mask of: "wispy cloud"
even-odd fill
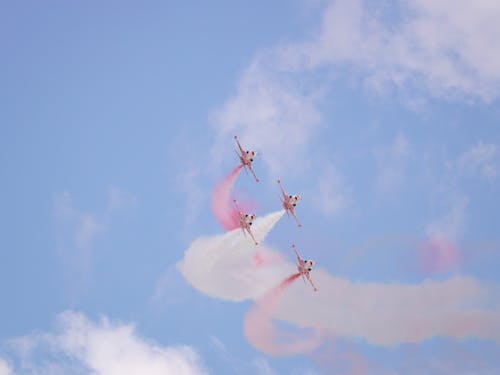
[[[467,210],[473,197],[464,190],[462,182],[466,179],[479,177],[491,182],[496,178],[497,174],[499,161],[497,155],[497,148],[494,144],[478,142],[467,149],[446,164],[446,171],[438,182],[435,194],[439,203],[437,208],[443,211],[429,220],[425,226],[425,234],[429,240],[419,249],[424,268],[430,271],[449,271],[460,267],[462,256],[458,244],[464,236],[467,230],[467,223],[468,219]]]
[[[210,338],[211,346],[215,351],[220,358],[221,358],[232,367],[233,371],[237,372],[237,371],[241,372],[241,367],[236,359],[229,351],[225,344],[216,336],[212,335]]]
[[[493,144],[489,143],[478,142],[462,154],[454,164],[455,167],[460,175],[465,176],[475,176],[477,175],[490,180],[494,179],[498,175],[498,171],[500,162],[497,157],[497,146]]]
[[[443,0],[437,1],[421,0],[407,3],[369,4],[359,0],[339,0],[330,2],[324,13],[322,26],[313,40],[292,44],[285,49],[291,68],[297,70],[316,69],[327,66],[338,67],[347,67],[359,77],[365,86],[377,91],[385,92],[390,87],[419,90],[435,96],[453,98],[476,98],[486,101],[497,99],[500,92],[500,51],[496,47],[498,34],[500,30],[500,6],[496,1],[486,0],[476,2]]]
[[[67,190],[55,196],[54,204],[54,210],[58,233],[59,245],[59,252],[63,259],[66,265],[72,269],[71,273],[76,270],[80,277],[83,277],[89,273],[91,266],[91,259],[93,243],[96,238],[105,228],[104,220],[94,213],[82,212],[74,207],[72,196]]]
[[[215,163],[220,163],[223,158],[227,156],[228,143],[236,133],[239,137],[244,148],[257,150],[256,166],[264,165],[259,174],[267,173],[270,178],[261,179],[274,182],[276,178],[284,176],[291,180],[299,179],[310,183],[300,188],[308,189],[309,195],[322,199],[322,203],[314,206],[326,214],[334,214],[342,210],[348,201],[346,183],[341,170],[330,158],[326,158],[313,146],[320,135],[323,125],[319,107],[323,100],[328,86],[310,77],[290,71],[283,70],[285,55],[280,54],[280,48],[260,52],[241,77],[235,95],[227,100],[222,107],[215,111],[212,117],[215,140],[212,149],[212,156]],[[312,168],[314,161],[321,160],[321,168]]]
[[[69,191],[64,191],[55,195],[53,209],[58,239],[58,247],[59,253],[71,277],[73,283],[79,284],[78,288],[82,287],[91,272],[94,244],[97,238],[105,232],[109,225],[112,216],[116,211],[125,207],[136,203],[136,198],[131,194],[114,187],[109,190],[108,197],[106,205],[101,213],[86,212],[75,207],[72,195]]]
[[[320,168],[315,176],[316,180],[313,187],[305,192],[314,206],[321,212],[327,215],[334,215],[344,211],[351,203],[353,198],[352,197],[344,177],[329,161],[323,161]]]
[[[214,113],[213,118],[216,140],[212,153],[217,161],[221,157],[218,151],[223,143],[225,146],[234,134],[238,134],[244,147],[257,149],[261,154],[262,159],[267,165],[271,175],[278,176],[286,170],[291,173],[295,170],[301,173],[307,165],[307,153],[310,149],[310,141],[316,133],[321,120],[319,112],[316,107],[319,93],[314,91],[309,92],[301,87],[296,76],[283,75],[276,71],[276,64],[264,53],[256,58],[245,72],[239,82],[236,94]]]
[[[69,374],[85,374],[90,372],[97,375],[146,374],[154,375],[158,374],[172,374],[195,375],[208,373],[196,351],[190,346],[162,346],[141,337],[137,334],[134,325],[111,321],[104,316],[97,322],[90,321],[84,314],[71,311],[67,311],[59,315],[57,319],[58,326],[55,332],[36,334],[26,336],[10,340],[9,346],[13,361],[17,363],[14,368],[15,373],[56,375]]]
[[[493,1],[483,0],[479,3],[446,1],[436,2],[424,0],[408,3],[374,5],[358,0],[338,0],[328,2],[323,11],[321,26],[304,40],[283,44],[258,52],[241,77],[234,95],[211,115],[215,137],[211,155],[216,165],[229,156],[225,151],[232,136],[237,133],[245,147],[254,148],[261,152],[259,159],[267,166],[267,172],[274,178],[286,174],[289,178],[306,177],[315,186],[320,182],[321,188],[315,193],[333,197],[339,194],[325,194],[324,190],[345,190],[342,170],[330,160],[337,175],[333,177],[330,170],[329,184],[311,174],[313,161],[318,158],[318,151],[312,147],[323,127],[321,106],[340,75],[352,77],[364,86],[378,93],[396,88],[413,108],[428,95],[463,100],[477,99],[489,102],[500,95],[500,50],[496,48],[497,35],[500,30],[500,6]],[[405,171],[405,161],[410,155],[409,142],[404,135],[399,134],[393,149],[376,151],[379,162],[378,190],[383,191],[391,190],[400,183]],[[330,200],[322,209],[334,213],[343,202]],[[495,167],[483,166],[483,173],[490,176],[495,174]],[[484,154],[493,151],[484,149],[475,151]]]
[[[411,149],[408,140],[403,133],[399,133],[390,145],[385,147],[379,147],[374,150],[374,154],[377,164],[377,169],[376,186],[379,192],[388,193],[393,191],[401,185],[406,175],[406,170],[408,161],[411,156]]]
[[[0,375],[11,375],[12,373],[12,369],[9,364],[5,359],[1,358],[0,359]]]
[[[171,264],[157,280],[154,291],[151,297],[150,301],[157,306],[169,306],[183,300],[185,297],[181,290],[186,287],[185,283],[182,280],[177,269]]]
[[[273,370],[271,366],[267,360],[263,358],[258,358],[253,361],[255,368],[256,373],[260,375],[277,375],[278,373],[274,370]]]
[[[428,236],[435,237],[446,238],[454,241],[460,238],[463,234],[466,218],[466,210],[469,200],[466,195],[458,192],[455,192],[447,197],[443,203],[448,207],[446,212],[440,217],[427,224],[426,232]]]
[[[226,155],[223,151],[234,134],[239,135],[245,147],[256,148],[271,175],[306,176],[316,187],[312,196],[318,208],[329,214],[338,212],[350,202],[343,173],[331,160],[322,177],[317,177],[317,171],[310,172],[312,163],[319,155],[312,142],[321,135],[322,119],[321,105],[336,78],[345,73],[366,89],[382,94],[391,89],[408,97],[413,107],[429,96],[464,101],[492,101],[498,99],[500,92],[500,50],[496,48],[500,22],[500,7],[496,2],[484,0],[479,3],[423,0],[381,6],[362,1],[338,0],[326,4],[321,25],[310,39],[276,47],[259,53],[244,72],[233,96],[213,114],[215,140],[211,154],[217,163]],[[500,339],[498,306],[491,307],[497,291],[473,278],[456,277],[441,281],[425,281],[415,284],[357,283],[330,275],[320,270],[314,276],[317,284],[322,285],[317,296],[312,296],[298,286],[293,287],[276,312],[276,317],[299,326],[318,326],[332,335],[361,338],[373,344],[390,346],[404,342],[421,342],[437,336],[457,338],[474,337]],[[295,268],[289,262],[275,263],[268,269],[255,269],[248,252],[252,249],[233,233],[200,239],[192,243],[179,267],[186,278],[194,287],[211,296],[237,301],[260,296]],[[400,132],[391,144],[374,151],[378,167],[377,189],[389,193],[402,184],[407,173],[407,162],[413,155],[410,141]],[[455,241],[464,231],[469,197],[455,189],[441,212],[423,226],[427,237]],[[497,174],[493,161],[496,149],[481,144],[463,155],[456,164],[461,171],[472,171],[490,179]],[[315,74],[325,79],[314,81]]]
[[[269,362],[264,358],[259,356],[249,361],[247,360],[242,360],[235,355],[217,336],[210,336],[211,346],[217,356],[221,358],[231,368],[225,372],[237,374],[242,374],[273,375],[278,373],[271,367]]]
[[[186,195],[186,206],[184,212],[184,224],[183,228],[186,236],[188,235],[187,231],[190,226],[192,226],[196,218],[199,214],[202,206],[203,199],[206,199],[206,194],[200,186],[199,181],[201,174],[200,167],[197,165],[189,165],[176,175],[174,182]]]

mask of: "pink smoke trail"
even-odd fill
[[[238,175],[242,168],[242,165],[237,167],[228,175],[218,183],[216,185],[213,191],[211,204],[214,215],[224,229],[229,231],[240,227],[238,213],[232,202],[231,195],[231,191]],[[267,257],[262,253],[257,250],[254,255],[253,260],[255,267],[261,267],[271,264],[275,260]],[[251,209],[253,205],[251,203],[243,201],[239,203],[242,209],[246,211]]]
[[[318,335],[311,336],[311,334],[304,332],[303,336],[286,332],[281,332],[273,325],[272,318],[272,312],[275,305],[286,290],[296,279],[300,277],[300,273],[295,273],[283,280],[280,284],[265,295],[253,305],[247,313],[244,319],[244,333],[249,342],[257,349],[270,355],[277,356],[286,356],[310,352],[319,346],[322,340]]]
[[[223,228],[229,231],[239,227],[239,221],[238,212],[232,204],[230,194],[237,177],[243,166],[241,165],[236,168],[220,182],[216,184],[212,194],[212,200],[211,205],[213,213]]]
[[[419,246],[419,253],[421,266],[424,273],[438,273],[456,270],[461,266],[461,254],[457,247],[445,237],[434,237]]]

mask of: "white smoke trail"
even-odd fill
[[[184,259],[177,264],[178,269],[192,286],[204,293],[211,296],[235,301],[239,301],[260,296],[281,281],[286,273],[290,274],[290,269],[283,269],[282,262],[275,262],[262,267],[255,267],[254,262],[254,257],[258,248],[259,255],[265,259],[276,258],[276,254],[261,246],[255,246],[249,235],[245,236],[239,228],[222,235],[200,238],[194,241],[185,253]],[[254,220],[252,231],[257,241],[261,243],[266,236],[277,222],[284,214],[284,209]]]

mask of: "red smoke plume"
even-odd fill
[[[213,191],[211,204],[213,213],[223,228],[229,231],[239,227],[239,221],[238,212],[232,204],[232,201],[230,195],[232,188],[238,175],[242,168],[242,165],[237,167],[228,175],[216,185]]]

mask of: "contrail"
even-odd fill
[[[212,210],[215,216],[221,225],[226,230],[232,230],[239,227],[239,218],[237,210],[231,205],[230,193],[238,175],[242,168],[242,165],[237,167],[214,187],[211,204]]]
[[[194,241],[185,252],[184,259],[178,263],[177,267],[189,283],[194,287],[204,293],[211,296],[235,301],[239,301],[260,296],[278,283],[283,276],[282,262],[274,262],[264,267],[254,267],[254,256],[257,248],[251,240],[243,235],[242,231],[238,228],[225,234],[200,238]],[[256,219],[252,228],[256,240],[261,242],[284,214],[284,209]],[[265,248],[260,248],[260,253],[263,259],[276,258],[277,254]]]
[[[254,304],[247,313],[244,320],[244,333],[249,342],[257,349],[270,355],[277,356],[282,356],[293,355],[310,352],[319,346],[323,339],[317,334],[312,334],[303,330],[299,333],[293,333],[279,330],[273,323],[272,316],[275,306],[283,294],[294,281],[300,277],[300,273],[296,273],[287,277],[277,286],[267,293]]]

